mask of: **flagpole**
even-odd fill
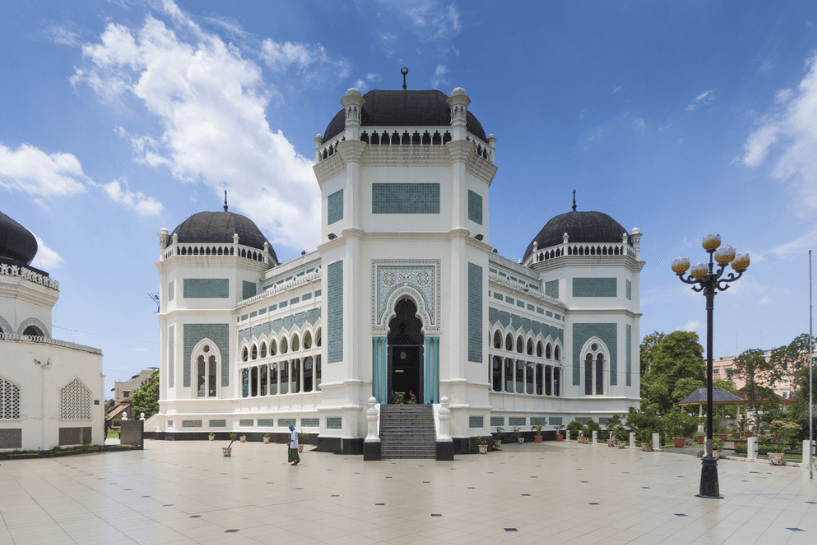
[[[813,376],[814,358],[813,354],[814,350],[813,342],[812,319],[813,314],[812,309],[812,267],[811,250],[809,250],[809,336],[810,340],[809,363],[809,459],[810,479],[813,480],[813,470],[814,466],[813,459],[813,442],[814,438],[813,433]]]

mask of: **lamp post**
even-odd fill
[[[740,278],[751,262],[748,254],[736,254],[736,250],[728,245],[721,246],[721,239],[719,234],[709,234],[703,238],[702,246],[709,255],[709,264],[699,262],[690,268],[689,258],[681,256],[673,260],[672,269],[683,283],[692,284],[694,292],[702,292],[706,298],[707,320],[707,431],[706,454],[702,460],[702,470],[698,497],[707,498],[720,498],[717,470],[717,458],[712,456],[713,431],[712,427],[713,415],[713,313],[714,297],[718,291],[724,291],[729,288],[728,284]],[[724,278],[723,273],[729,263],[734,271]],[[689,268],[690,273],[685,279],[684,275]],[[717,271],[713,258],[717,263]]]

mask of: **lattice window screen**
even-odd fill
[[[91,420],[91,392],[79,379],[75,379],[61,389],[61,419],[66,420]]]
[[[20,388],[14,384],[0,377],[0,419],[20,419]]]

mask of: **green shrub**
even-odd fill
[[[596,431],[601,431],[601,427],[599,423],[595,422],[591,417],[586,423],[585,425],[585,429],[589,432]]]
[[[578,434],[581,430],[582,432],[586,431],[585,427],[579,420],[574,420],[566,426],[566,430],[571,432],[571,435],[578,436]]]
[[[626,429],[622,426],[617,426],[614,431],[615,436],[616,440],[621,441],[628,441],[629,437],[629,434]]]

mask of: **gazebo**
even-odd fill
[[[713,405],[746,405],[747,401],[721,388],[713,388]],[[697,405],[699,406],[699,416],[703,418],[703,408],[707,403],[707,389],[703,387],[694,391],[681,401],[678,404],[683,407]]]

